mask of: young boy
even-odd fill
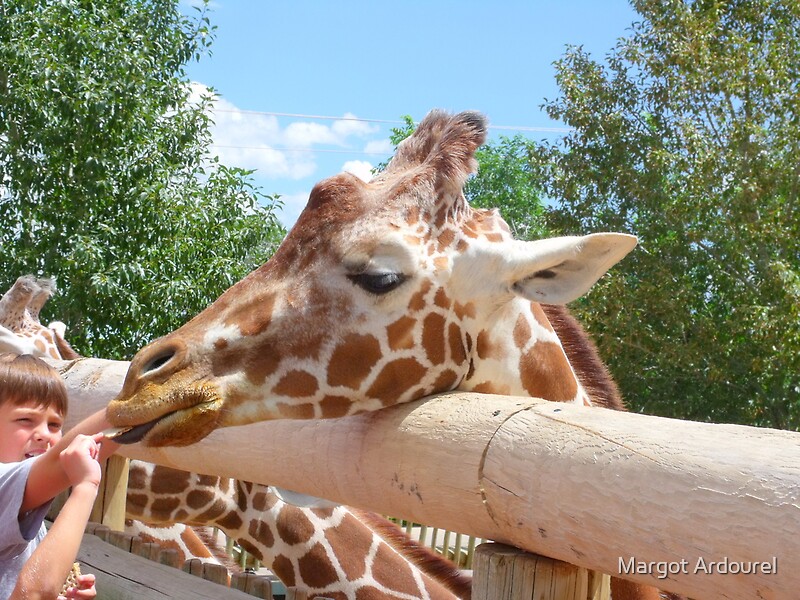
[[[97,433],[109,426],[102,411],[92,415],[62,437],[61,430],[67,407],[66,389],[57,371],[41,360],[30,355],[0,355],[0,600],[13,599],[56,598],[74,562],[100,481],[99,459],[111,454],[119,446],[105,441],[101,457],[100,446],[103,436]],[[43,520],[53,497],[71,485],[73,491],[46,537]],[[67,591],[66,598],[95,598],[94,575],[81,575],[76,586]]]

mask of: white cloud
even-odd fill
[[[284,134],[284,138],[288,144],[298,146],[306,147],[315,144],[339,144],[340,140],[331,129],[331,128],[318,123],[302,122],[294,122],[287,126]]]
[[[367,143],[364,148],[364,151],[368,153],[383,154],[387,155],[387,158],[393,153],[394,149],[392,142],[388,139],[381,139],[379,140],[374,140]]]
[[[355,175],[364,181],[367,182],[371,180],[373,176],[372,172],[373,166],[371,163],[364,161],[355,160],[351,161],[347,161],[343,166],[341,170],[351,173]]]
[[[342,120],[338,120],[334,121],[331,127],[334,132],[342,138],[346,138],[351,136],[364,137],[375,133],[380,130],[378,126],[362,121],[357,120],[357,117],[351,113],[345,113]]]
[[[283,126],[277,116],[243,110],[224,98],[216,97],[210,112],[214,123],[212,128],[213,144],[211,150],[224,164],[257,170],[259,177],[280,178],[299,180],[315,174],[318,166],[313,150],[320,145],[335,146],[341,148],[349,147],[353,138],[363,138],[377,133],[380,129],[376,125],[359,121],[349,112],[340,120],[335,120],[328,124],[311,121],[294,121]],[[205,85],[193,82],[191,101],[197,102],[202,94],[209,93]]]

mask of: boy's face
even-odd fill
[[[57,412],[53,406],[47,407],[37,407],[33,404],[15,405],[7,401],[0,408],[0,462],[6,463],[13,462],[18,462],[43,453],[60,439],[62,434],[63,419],[61,414]]]

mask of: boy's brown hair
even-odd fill
[[[48,408],[52,406],[62,417],[66,417],[68,402],[66,387],[58,371],[39,358],[29,354],[18,355],[5,353],[0,355],[0,406],[10,402],[16,405],[32,404],[38,408]]]

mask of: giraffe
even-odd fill
[[[55,291],[55,282],[50,278],[38,279],[30,274],[18,278],[12,286],[0,299],[0,352],[12,352],[20,354],[30,354],[57,359],[70,359],[79,357],[64,338],[65,326],[62,322],[55,321],[45,327],[39,321],[39,314],[42,307]]]
[[[592,399],[580,383],[539,301],[557,305],[578,297],[637,244],[633,236],[609,233],[526,242],[515,240],[497,211],[471,209],[461,189],[474,164],[473,154],[485,138],[486,122],[476,112],[452,116],[437,111],[425,118],[414,135],[403,142],[385,171],[368,184],[345,172],[320,183],[313,189],[307,206],[273,257],[184,326],[140,350],[132,361],[120,395],[108,405],[108,417],[116,427],[138,427],[126,436],[149,445],[185,445],[199,440],[215,428],[277,418],[321,418],[351,415],[453,389],[539,397],[591,405]]]
[[[195,527],[215,526],[222,530],[276,574],[285,584],[336,600],[454,600],[470,598],[470,581],[454,565],[417,544],[386,519],[364,511],[356,511],[337,505],[324,508],[305,508],[291,505],[272,487],[215,477],[202,476],[134,460],[129,464],[129,484],[126,496],[126,531],[143,539],[177,551],[179,564],[194,557],[209,562],[231,565]],[[24,351],[51,358],[79,358],[64,339],[61,346],[39,321],[39,310],[56,289],[52,281],[26,276],[19,278],[0,302],[0,322],[9,326],[8,344],[0,350]],[[70,356],[61,356],[62,348],[69,348]]]
[[[379,515],[338,505],[310,508],[296,506],[285,501],[274,488],[235,480],[189,473],[138,461],[131,461],[126,510],[130,516],[151,523],[187,523],[191,525],[212,525],[222,530],[258,559],[287,585],[307,590],[310,596],[321,596],[335,600],[449,600],[471,598],[471,579],[462,573],[449,561],[432,553],[409,538],[395,525]]]
[[[560,307],[583,294],[610,268],[637,245],[635,236],[607,233],[524,242],[514,239],[498,211],[471,208],[463,194],[463,184],[476,167],[474,153],[486,138],[486,118],[472,111],[453,115],[433,110],[400,146],[385,170],[368,183],[344,172],[314,186],[307,205],[273,257],[227,291],[210,306],[180,328],[142,348],[133,359],[119,396],[108,405],[108,419],[120,429],[120,442],[152,446],[189,445],[218,428],[277,418],[303,419],[332,418],[373,410],[440,392],[457,390],[539,397],[548,400],[622,409],[621,401],[612,394],[591,395],[607,376],[587,337]],[[574,357],[589,355],[582,366],[570,362],[565,344]],[[654,597],[655,591],[643,588],[630,597]],[[553,321],[560,321],[566,339],[563,343]]]

